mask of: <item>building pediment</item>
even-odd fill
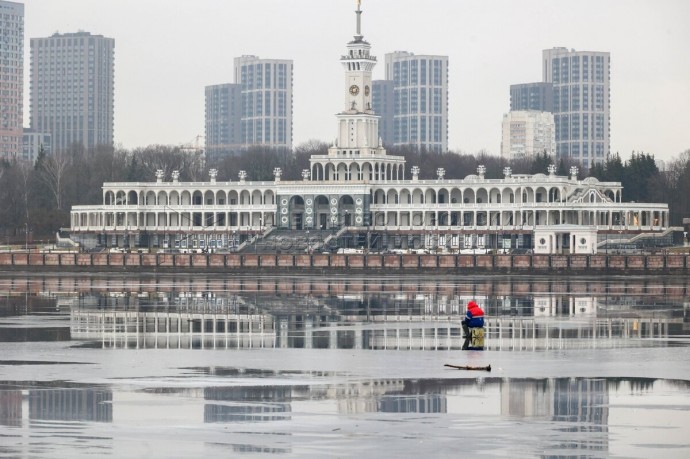
[[[568,201],[570,202],[575,203],[612,203],[613,201],[608,197],[600,190],[595,188],[587,188],[575,198]]]

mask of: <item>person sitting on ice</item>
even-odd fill
[[[463,350],[483,350],[484,344],[484,312],[475,301],[470,301],[467,306],[466,317],[461,321],[465,340],[462,347]]]

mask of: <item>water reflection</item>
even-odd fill
[[[10,388],[0,391],[0,424],[9,427],[20,427],[25,419],[32,421],[127,422],[143,415],[146,419],[183,418],[186,425],[211,424],[294,422],[302,423],[316,415],[355,416],[369,413],[426,414],[449,416],[448,422],[452,423],[468,417],[496,417],[527,422],[548,422],[554,431],[568,434],[568,443],[558,443],[558,436],[554,434],[554,450],[573,449],[580,451],[609,451],[609,436],[631,407],[641,403],[640,395],[658,397],[654,410],[670,411],[687,408],[687,396],[690,383],[646,378],[544,378],[536,379],[514,378],[440,379],[377,379],[325,384],[321,379],[313,383],[285,384],[258,384],[248,375],[246,383],[202,388],[152,388],[129,393],[123,388],[80,387],[60,388]],[[644,425],[680,429],[681,434],[687,434],[688,426],[676,426],[672,417],[658,417],[647,411]],[[192,369],[209,374],[235,376],[239,373],[254,374],[230,368]],[[273,449],[266,446],[246,444],[250,448]],[[0,382],[0,388],[13,385]]]
[[[100,422],[112,422],[112,390],[108,388],[95,387],[65,388],[36,387],[27,389],[0,389],[0,425],[20,427],[24,418],[33,421],[77,421]],[[11,385],[16,385],[16,383],[0,383],[0,386]]]
[[[688,334],[690,280],[683,278],[636,278],[586,279],[496,276],[471,278],[417,278],[412,282],[406,277],[357,278],[323,277],[240,277],[224,278],[184,276],[169,276],[138,279],[114,275],[102,277],[35,277],[0,279],[0,289],[9,288],[4,298],[0,297],[0,341],[33,341],[88,340],[107,348],[261,348],[404,349],[461,349],[460,323],[467,301],[477,299],[487,312],[487,349],[509,350],[641,345],[639,339],[675,337]],[[53,319],[70,318],[69,327],[57,325]],[[26,322],[26,317],[40,318],[41,322]]]
[[[687,346],[690,279],[677,277],[581,278],[492,276],[488,277],[414,277],[176,276],[55,276],[0,278],[0,371],[9,382],[0,382],[0,455],[25,456],[36,449],[54,457],[72,457],[51,444],[68,444],[84,452],[112,451],[123,457],[132,452],[124,447],[132,442],[168,456],[189,457],[201,454],[204,447],[224,447],[236,452],[320,456],[322,445],[335,452],[355,446],[366,452],[403,444],[402,454],[447,456],[476,437],[489,438],[498,456],[507,456],[519,444],[518,456],[605,456],[618,446],[615,455],[646,457],[654,444],[687,452],[690,435],[688,383],[640,378],[561,378],[565,367],[574,375],[646,375],[646,369],[627,363],[628,356],[661,359],[654,368],[668,378],[687,374],[682,345]],[[517,374],[539,378],[491,377],[473,375],[408,378],[411,373],[393,366],[388,357],[399,363],[416,354],[403,352],[352,352],[348,350],[454,350],[462,348],[460,321],[467,301],[477,299],[488,313],[486,348],[494,353],[451,353],[469,359],[477,357],[526,363]],[[593,348],[595,352],[502,353],[506,351]],[[607,348],[622,348],[604,353],[609,359],[593,368],[581,356],[592,358]],[[222,349],[228,352],[151,352],[147,349]],[[169,449],[179,435],[192,440],[178,452]],[[323,366],[321,355],[348,359]],[[436,361],[444,354],[424,353],[415,356]],[[486,454],[486,443],[469,452]],[[35,377],[44,383],[25,382]]]

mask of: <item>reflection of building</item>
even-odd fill
[[[16,427],[21,426],[22,420],[22,402],[23,398],[21,390],[0,390],[0,425],[11,427]]]
[[[419,310],[414,313],[382,314],[356,314],[352,311],[332,311],[327,315],[314,312],[286,314],[278,307],[251,314],[232,313],[227,310],[208,311],[171,307],[162,312],[153,310],[107,310],[72,306],[70,331],[73,339],[97,340],[104,347],[134,348],[195,349],[275,348],[428,350],[460,349],[462,345],[460,321],[463,314],[449,315]],[[671,325],[682,325],[683,318],[651,317],[624,318],[620,317],[596,317],[593,311],[596,300],[572,298],[564,300],[545,297],[536,300],[534,316],[489,316],[486,320],[486,349],[514,350],[529,349],[596,348],[640,346],[641,342],[629,338],[668,338]]]
[[[529,380],[508,378],[501,382],[501,414],[523,418],[542,418],[555,422],[568,423],[569,428],[583,433],[582,439],[576,443],[579,456],[583,450],[608,451],[608,444],[600,437],[593,437],[589,435],[595,432],[607,434],[608,430],[609,414],[609,398],[608,381],[604,379],[582,379],[564,378]]]
[[[204,389],[204,398],[206,402],[204,406],[204,422],[208,423],[225,422],[250,422],[283,421],[290,420],[291,404],[290,406],[292,388],[288,386],[243,386],[239,387],[212,387]],[[214,405],[213,401],[220,402]]]
[[[273,347],[275,343],[275,335],[273,319],[270,315],[216,313],[185,310],[181,308],[175,311],[157,312],[150,312],[135,310],[106,311],[95,309],[72,308],[71,313],[71,331],[77,339],[97,339],[106,347],[143,348],[254,348]]]
[[[84,388],[82,389],[42,389],[29,391],[29,411],[31,419],[49,420],[74,421],[112,422],[112,393],[110,389],[102,388]]]
[[[505,169],[502,178],[488,179],[484,165],[463,179],[446,179],[443,169],[436,170],[437,179],[420,180],[418,167],[412,167],[410,179],[404,157],[388,155],[380,138],[379,117],[372,108],[372,71],[377,61],[361,32],[361,12],[357,9],[357,33],[341,58],[345,76],[342,110],[337,115],[337,136],[327,155],[313,155],[301,181],[281,181],[282,170],[275,168],[273,181],[252,181],[243,170],[235,181],[216,182],[217,170],[209,170],[209,182],[180,183],[175,172],[168,182],[162,170],[157,173],[155,182],[103,183],[103,202],[96,205],[74,206],[71,211],[71,237],[87,248],[108,243],[123,246],[129,240],[145,246],[182,248],[191,239],[194,248],[214,247],[229,250],[231,233],[254,234],[271,227],[287,230],[336,230],[347,226],[361,240],[366,241],[370,232],[412,235],[442,234],[457,249],[474,248],[473,241],[492,241],[486,247],[496,247],[500,238],[503,249],[516,248],[519,238],[530,238],[535,228],[542,225],[594,225],[598,231],[661,232],[669,227],[668,205],[624,202],[620,182],[599,182],[594,176],[580,181],[574,169],[569,177],[556,175],[556,166],[535,175],[513,175],[509,167]],[[268,133],[256,123],[266,115],[256,113],[242,128],[247,140]],[[440,138],[439,148],[443,148],[445,122],[442,113],[433,115],[434,127],[419,128],[421,133],[432,128],[432,138]],[[419,93],[420,110],[422,94],[427,94],[427,107],[443,104],[442,84],[431,92],[412,90],[410,98]],[[445,79],[446,66],[441,59],[432,61],[433,78]],[[257,102],[262,93],[257,88],[246,100]]]
[[[596,297],[588,296],[563,296],[548,295],[544,296],[538,296],[534,298],[534,317],[573,316],[587,314],[595,314],[598,302]]]

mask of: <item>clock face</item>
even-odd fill
[[[366,86],[365,87],[365,91],[364,91],[366,96],[368,96],[370,93],[370,89],[368,85]]]
[[[357,95],[359,92],[359,87],[356,85],[351,85],[349,89],[350,94],[355,95]]]

